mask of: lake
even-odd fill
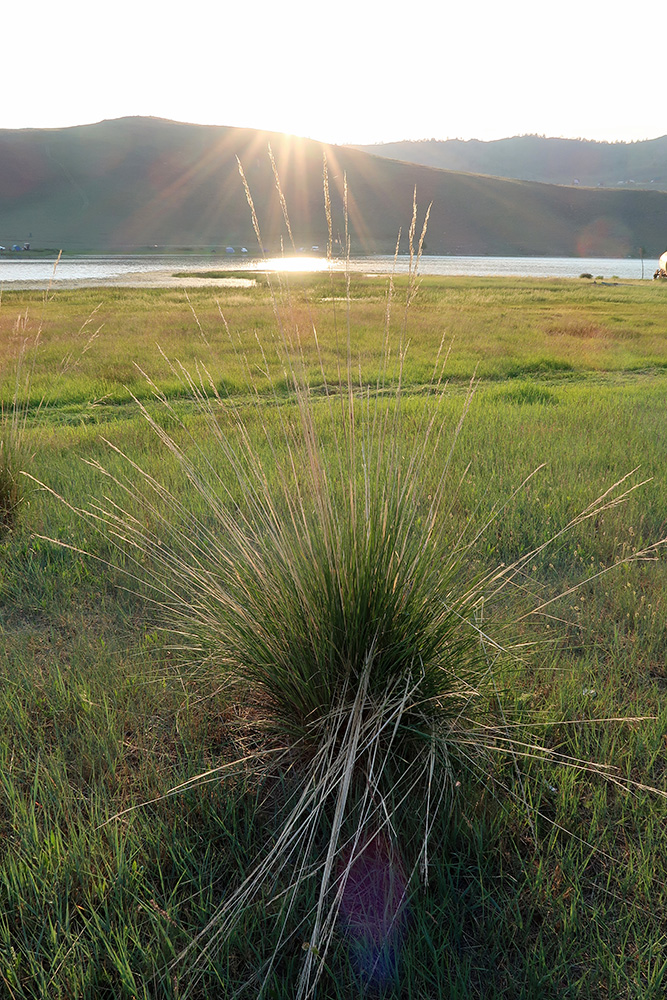
[[[124,276],[141,275],[156,271],[247,270],[272,270],[311,271],[327,269],[327,261],[321,256],[291,256],[263,259],[244,254],[224,255],[213,254],[199,255],[135,255],[70,257],[62,259],[55,267],[55,259],[21,259],[18,254],[15,258],[0,257],[0,284],[20,282],[26,285],[76,281],[98,283],[111,280],[118,284]],[[554,277],[577,278],[584,272],[609,279],[641,279],[642,268],[640,259],[592,258],[433,256],[423,255],[418,271],[424,275],[516,276],[549,278]],[[409,257],[400,255],[395,261],[393,256],[351,257],[350,269],[357,272],[372,273],[408,273]],[[658,260],[645,259],[644,264],[644,279],[651,280]],[[344,261],[334,261],[333,266],[336,270],[344,269]]]

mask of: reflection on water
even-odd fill
[[[135,276],[160,271],[171,276],[174,272],[231,271],[248,271],[319,272],[330,267],[337,271],[345,269],[345,261],[337,259],[329,263],[325,257],[312,255],[263,258],[240,257],[221,257],[214,255],[174,255],[133,255],[98,257],[93,256],[61,259],[54,271],[55,259],[0,259],[0,282],[23,282],[42,286],[49,282],[84,281],[97,282],[131,280]],[[422,256],[418,270],[424,275],[516,276],[545,278],[556,277],[579,277],[583,272],[610,280],[641,279],[642,266],[640,259]],[[406,274],[409,269],[409,256],[380,256],[352,257],[348,263],[351,271],[377,274]],[[644,278],[651,280],[654,268],[653,261],[644,261]]]
[[[320,272],[336,266],[333,262],[329,262],[326,258],[310,256],[292,256],[288,257],[275,257],[257,260],[253,265],[256,269],[274,272]]]

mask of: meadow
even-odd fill
[[[654,283],[598,284],[582,280],[395,279],[389,316],[387,280],[373,276],[315,275],[248,289],[98,289],[4,293],[0,302],[0,375],[5,426],[17,397],[22,429],[22,498],[0,541],[0,997],[253,997],[294,997],[304,958],[322,961],[317,997],[477,998],[663,998],[667,984],[666,872],[667,764],[667,563],[658,542],[667,536],[667,288]],[[316,889],[308,882],[290,911],[279,909],[285,889],[278,871],[195,967],[180,957],[263,853],[279,843],[293,773],[269,762],[285,734],[265,725],[270,698],[232,685],[206,636],[198,654],[180,618],[170,635],[156,591],[169,585],[168,545],[181,544],[194,517],[214,541],[217,521],[184,462],[158,436],[167,433],[195,468],[213,469],[223,502],[244,511],[241,483],[182,370],[206,364],[198,393],[219,400],[213,420],[226,440],[246,439],[276,496],[282,488],[266,435],[302,420],[283,344],[304,382],[312,425],[333,454],[346,419],[328,424],[328,403],[341,385],[381,419],[401,396],[400,460],[419,449],[434,397],[442,431],[422,464],[411,532],[428,523],[430,501],[448,469],[438,544],[457,550],[461,536],[471,541],[459,577],[465,585],[535,552],[500,590],[489,620],[510,650],[476,716],[488,736],[483,769],[456,764],[451,805],[432,819],[428,881],[411,880],[397,942],[381,977],[365,968],[348,921],[337,920],[326,955],[321,956],[299,922],[318,906]],[[141,468],[169,491],[178,536],[133,492],[147,482]],[[145,545],[78,511],[93,501],[134,519]],[[307,448],[290,456],[297,482],[309,475]],[[615,485],[624,503],[588,507]],[[435,397],[432,378],[439,350],[446,363]],[[426,811],[424,790],[417,784],[411,810]],[[17,389],[17,358],[25,348]]]

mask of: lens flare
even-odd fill
[[[386,984],[397,972],[398,950],[406,918],[406,894],[408,879],[398,853],[387,837],[379,832],[342,859],[340,874],[347,873],[340,903],[340,918],[348,934],[350,959],[358,975],[367,982],[377,985]]]

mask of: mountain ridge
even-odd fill
[[[325,157],[331,194],[333,232],[341,253],[345,242],[344,198],[347,183],[348,226],[355,253],[393,253],[400,228],[402,253],[406,250],[415,186],[422,220],[428,204],[432,205],[425,252],[449,254],[589,256],[636,256],[642,246],[647,256],[659,256],[667,238],[667,192],[593,189],[488,177],[395,161],[350,148],[282,134],[223,126],[204,126],[136,116],[63,129],[0,130],[0,244],[23,243],[75,252],[199,248],[219,249],[257,245],[237,158],[241,162],[259,220],[263,245],[273,253],[288,243],[282,205],[268,151],[270,146],[297,245],[326,245],[328,234],[324,207],[322,165]]]
[[[648,140],[629,143],[550,137],[535,135],[522,135],[497,140],[425,139],[375,144],[355,145],[350,147],[372,154],[438,168],[476,173],[481,175],[519,179],[562,185],[578,184],[593,187],[635,187],[656,190],[667,190],[667,135]]]

